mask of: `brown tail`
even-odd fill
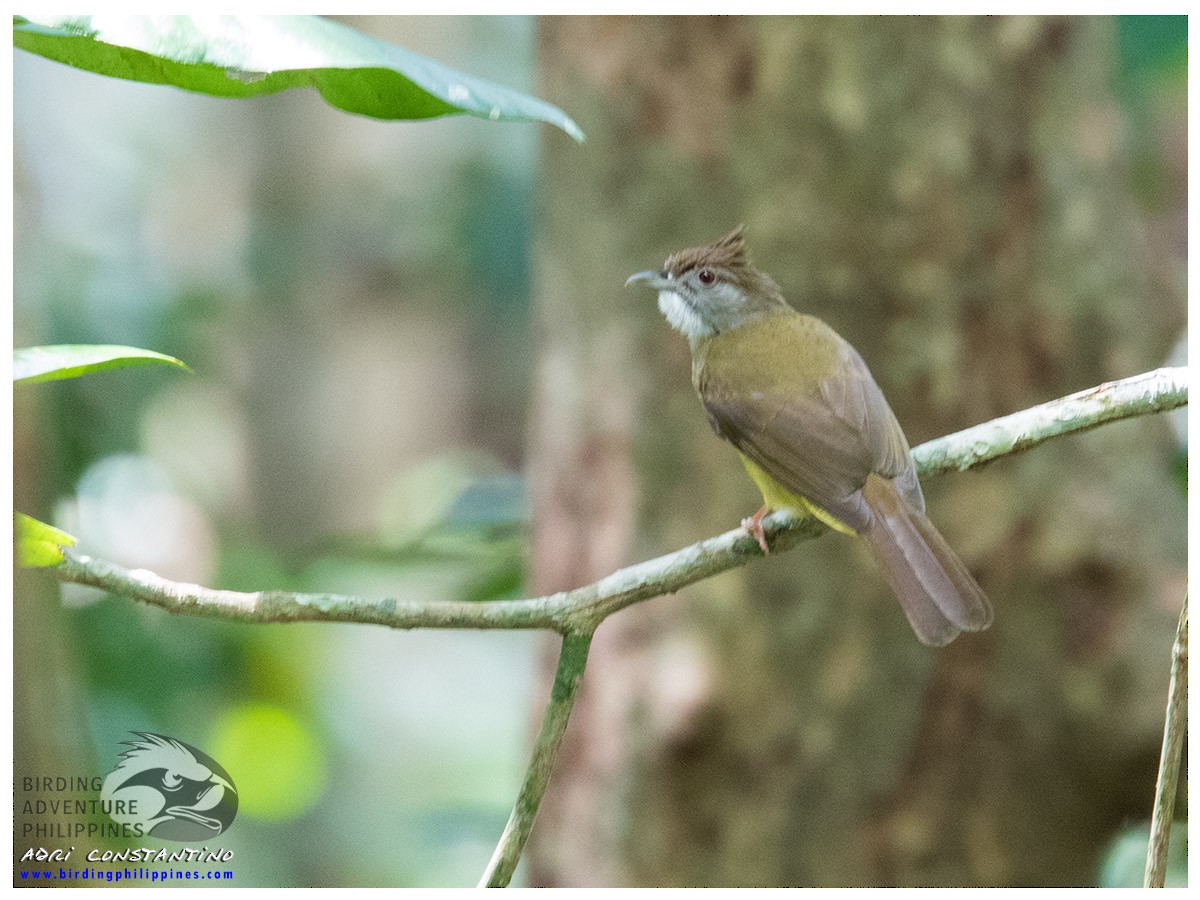
[[[992,622],[992,609],[986,595],[945,540],[924,515],[913,508],[897,491],[892,481],[872,474],[863,488],[863,497],[873,513],[872,522],[863,533],[921,643],[939,647],[950,642],[962,631],[982,631]]]

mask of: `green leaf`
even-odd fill
[[[188,370],[186,364],[176,358],[152,351],[132,347],[112,345],[52,345],[13,349],[13,383],[31,383],[71,378],[97,371],[154,364],[167,364]]]
[[[299,87],[312,87],[331,105],[344,111],[382,119],[419,119],[463,113],[493,120],[547,122],[582,142],[584,134],[566,114],[546,102],[459,72],[408,50],[369,37],[336,22],[313,16],[45,16],[16,17],[14,21],[14,46],[81,69],[124,79],[172,86],[220,97],[247,98]]]
[[[64,558],[63,548],[75,545],[76,538],[52,526],[18,512],[14,512],[14,529],[17,563],[24,567],[47,567],[56,565],[62,562]]]

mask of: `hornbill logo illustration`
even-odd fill
[[[175,739],[148,732],[133,732],[140,740],[122,742],[131,749],[123,752],[116,768],[106,777],[101,793],[111,817],[116,821],[137,829],[140,835],[178,842],[210,840],[227,829],[236,815],[238,800],[236,789],[229,775],[215,760],[193,747]]]

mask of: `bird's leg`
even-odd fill
[[[757,512],[750,517],[744,518],[741,522],[741,526],[753,537],[754,537],[762,550],[764,556],[769,555],[769,550],[762,524],[762,520],[769,510],[765,503]]]

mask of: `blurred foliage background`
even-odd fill
[[[233,102],[86,74],[18,51],[15,55],[15,344],[128,343],[186,357],[194,376],[128,370],[16,391],[18,505],[74,530],[82,551],[186,581],[241,589],[279,588],[427,598],[504,597],[521,592],[525,507],[520,471],[529,362],[529,258],[539,127],[454,118],[418,123],[383,122],[342,114],[307,91]],[[251,628],[170,616],[86,589],[65,589],[65,612],[47,611],[34,660],[16,678],[56,684],[37,727],[87,771],[107,772],[131,729],[168,733],[210,752],[235,774],[242,800],[238,823],[220,842],[236,851],[236,885],[446,885],[474,883],[503,826],[524,765],[538,638],[528,633],[393,633],[354,626]],[[528,18],[347,20],[365,32],[507,86],[532,93],[534,22]],[[16,771],[59,771],[35,751]]]
[[[119,343],[152,348],[184,359],[196,374],[134,369],[16,391],[16,494],[19,508],[78,535],[81,551],[185,581],[238,589],[278,588],[434,599],[521,596],[528,530],[523,474],[534,333],[529,311],[540,142],[570,140],[546,127],[453,119],[393,124],[344,115],[305,91],[235,102],[89,75],[18,52],[14,64],[14,343]],[[428,886],[473,884],[500,834],[524,766],[532,717],[540,712],[540,637],[521,633],[396,633],[360,626],[238,626],[179,617],[82,589],[18,580],[16,773],[108,772],[129,730],[173,735],[208,751],[232,773],[241,790],[240,818],[219,843],[235,850],[236,885]],[[1186,19],[1138,18],[1119,22],[1121,98],[1139,203],[1166,252],[1182,252],[1186,228]],[[378,18],[345,20],[363,31],[494,81],[535,94],[535,21],[525,18]],[[621,262],[631,272],[652,262],[640,257]]]

